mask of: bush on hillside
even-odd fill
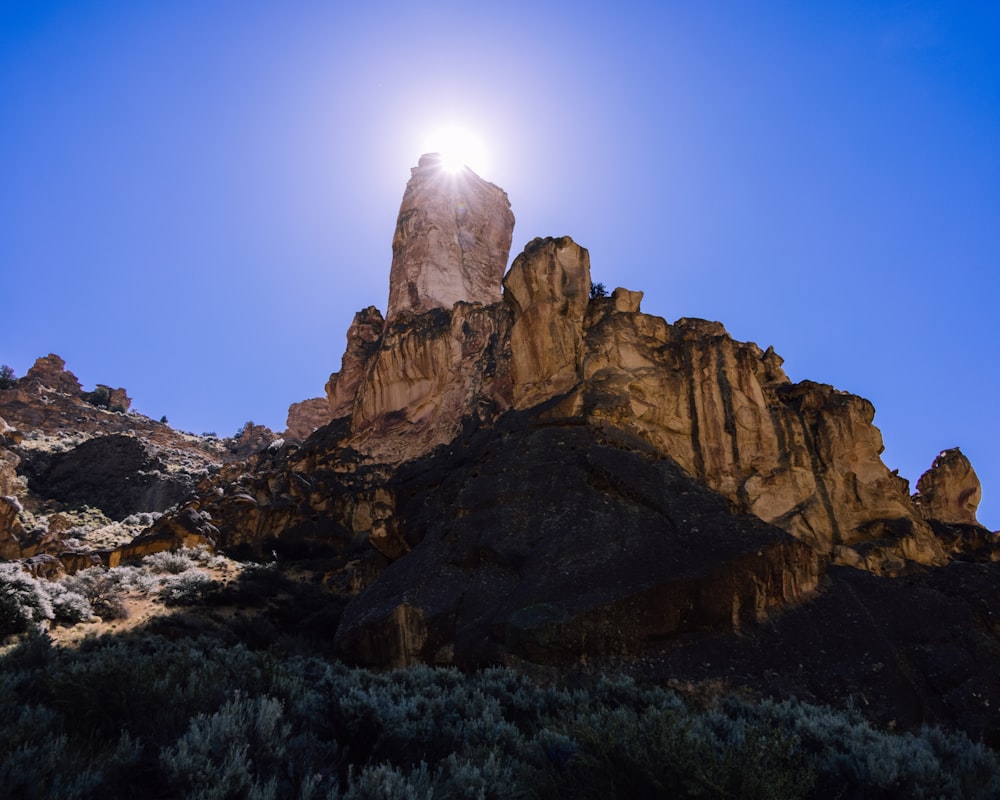
[[[422,667],[379,674],[311,656],[281,657],[208,638],[200,630],[194,639],[136,635],[85,641],[78,650],[53,648],[44,637],[32,637],[0,658],[0,781],[10,796],[104,798],[144,796],[318,798],[702,797],[707,798],[933,797],[990,798],[1000,793],[1000,766],[995,753],[963,736],[932,729],[900,735],[878,730],[855,714],[788,701],[753,703],[728,696],[704,708],[690,705],[674,692],[624,679],[597,678],[587,687],[538,685],[509,669],[491,668],[472,673]]]

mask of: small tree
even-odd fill
[[[13,369],[8,364],[3,364],[0,368],[0,390],[13,388],[17,384],[17,379]]]
[[[110,387],[104,385],[98,384],[95,390],[84,395],[84,400],[94,406],[107,409],[110,405],[111,394]]]
[[[600,282],[592,282],[590,288],[590,298],[592,299],[607,296],[607,291],[605,285]]]

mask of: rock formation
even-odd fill
[[[121,519],[133,513],[145,511],[162,511],[188,498],[196,483],[190,474],[169,471],[166,463],[154,455],[141,440],[135,437],[117,434],[92,438],[64,453],[35,453],[24,466],[32,491],[39,497],[56,500],[69,506],[89,505],[99,508],[111,519]]]
[[[513,312],[510,349],[514,407],[523,409],[568,391],[579,385],[584,351],[584,319],[588,306],[590,283],[589,253],[566,236],[560,239],[534,239],[515,260],[504,282],[506,302]]]
[[[337,419],[352,414],[355,399],[369,360],[378,348],[385,326],[385,322],[381,313],[372,305],[356,314],[347,334],[347,348],[342,358],[341,370],[331,376],[325,388],[331,419]]]
[[[49,354],[48,356],[38,358],[19,383],[26,386],[36,387],[56,393],[70,395],[79,395],[82,391],[81,384],[73,373],[65,369],[65,361],[57,355]]]
[[[333,418],[327,398],[323,397],[317,397],[295,403],[289,407],[286,422],[286,429],[284,436],[288,438],[301,440],[306,438],[318,428],[329,423]]]
[[[980,481],[967,457],[957,448],[942,451],[935,459],[931,468],[920,477],[917,484],[917,494],[912,498],[923,518],[949,524],[978,526],[977,511],[982,494]]]
[[[393,241],[387,321],[391,322],[402,312],[420,313],[437,308],[450,309],[457,302],[492,304],[500,299],[500,282],[507,264],[514,222],[508,199],[503,190],[483,180],[467,169],[456,172],[446,169],[437,155],[429,154],[420,158],[404,193]]]
[[[869,401],[815,381],[790,382],[774,349],[734,340],[720,323],[683,317],[672,323],[641,311],[642,293],[619,287],[609,296],[591,296],[589,252],[568,237],[533,239],[503,276],[514,221],[504,193],[467,172],[452,177],[425,155],[406,188],[394,241],[388,312],[369,307],[354,315],[339,371],[330,376],[325,396],[291,406],[286,440],[253,423],[206,456],[207,441],[186,444],[165,426],[86,404],[77,381],[56,355],[41,360],[15,388],[1,392],[0,489],[0,557],[58,553],[58,535],[69,525],[56,506],[93,502],[113,516],[186,499],[132,541],[100,556],[109,565],[172,547],[206,544],[241,557],[322,559],[324,585],[345,607],[333,637],[341,657],[365,664],[394,667],[419,661],[460,665],[614,663],[650,677],[734,681],[776,694],[791,688],[801,697],[853,697],[858,686],[906,722],[970,719],[969,729],[1000,738],[1000,725],[980,707],[1000,699],[1000,686],[978,664],[993,664],[1000,648],[993,616],[1000,585],[1000,544],[975,518],[981,489],[970,463],[957,449],[943,452],[918,483],[916,494],[881,462],[882,442]],[[71,427],[86,420],[87,438],[49,451],[27,448],[16,428],[48,435]],[[18,528],[22,501],[47,514],[48,530]],[[92,563],[75,553],[58,555],[66,570]]]

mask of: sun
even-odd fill
[[[488,151],[481,138],[469,129],[456,125],[449,125],[438,129],[428,137],[424,152],[436,152],[441,156],[442,166],[452,172],[458,172],[467,166],[479,175],[488,167]]]

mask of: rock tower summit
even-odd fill
[[[456,302],[491,304],[501,301],[501,283],[506,267],[512,239],[514,218],[507,195],[501,188],[484,180],[467,168],[456,171],[447,168],[438,154],[424,154],[413,169],[402,200],[392,245],[393,255],[390,273],[390,288],[386,320],[391,321],[401,312],[421,313],[436,308],[451,309]]]

